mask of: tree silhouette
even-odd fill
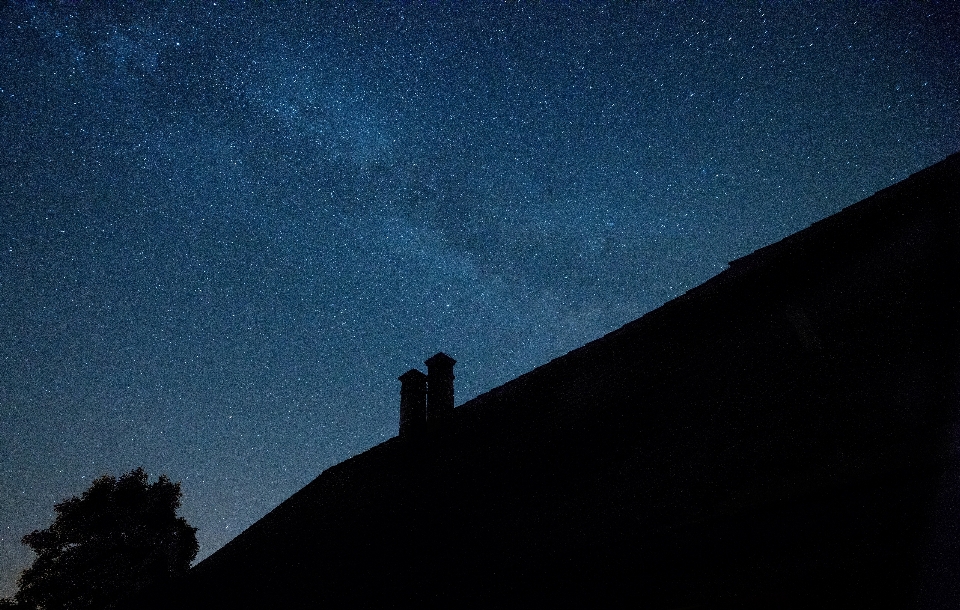
[[[165,474],[150,485],[145,470],[138,468],[118,478],[107,475],[97,478],[80,497],[74,496],[55,505],[56,517],[50,528],[32,531],[21,540],[37,554],[34,563],[21,574],[18,580],[19,589],[14,598],[18,608],[69,609],[104,608],[144,586],[184,574],[199,550],[195,528],[176,515],[182,495],[179,483],[173,483]]]

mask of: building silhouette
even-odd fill
[[[499,607],[628,603],[647,608],[787,607],[906,608],[956,607],[960,598],[960,480],[957,427],[960,402],[960,299],[960,154],[956,154],[800,232],[731,263],[727,270],[653,312],[453,409],[453,359],[441,353],[427,360],[428,375],[414,369],[401,376],[401,434],[326,471],[217,552],[195,566],[186,581],[137,603],[189,608],[389,606]]]

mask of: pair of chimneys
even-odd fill
[[[401,437],[416,434],[425,428],[428,422],[432,423],[441,421],[453,411],[454,405],[453,366],[457,361],[440,351],[425,361],[428,371],[426,375],[416,369],[411,369],[398,378],[401,383],[401,397],[399,433]]]

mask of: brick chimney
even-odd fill
[[[428,368],[427,383],[427,421],[432,422],[441,421],[453,411],[454,405],[454,382],[453,366],[457,361],[445,354],[440,352],[424,361]]]
[[[411,369],[398,378],[401,383],[400,413],[399,436],[417,435],[426,425],[427,411],[427,375],[416,369]]]

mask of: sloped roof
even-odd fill
[[[557,573],[571,549],[602,564],[609,549],[635,553],[634,561],[677,583],[662,599],[683,599],[684,582],[673,568],[658,568],[644,549],[686,548],[692,535],[721,537],[750,529],[736,518],[752,510],[779,515],[800,501],[834,507],[854,488],[874,499],[881,489],[908,489],[910,479],[929,486],[909,493],[926,499],[945,442],[939,432],[946,413],[941,364],[956,356],[956,302],[946,282],[958,268],[960,153],[792,235],[730,263],[729,269],[637,320],[460,405],[449,419],[421,439],[393,438],[327,470],[194,569],[190,577],[205,589],[236,588],[257,575],[265,588],[304,582],[301,600],[334,595],[302,575],[323,572],[332,580],[347,578],[329,554],[345,553],[340,563],[365,567],[400,589],[437,588],[427,571],[449,572],[451,560],[484,574],[491,556],[504,563],[499,573],[522,573],[530,561],[546,565],[538,574]],[[877,508],[877,523],[900,523],[887,508]],[[824,518],[817,531],[848,527]],[[723,586],[718,576],[697,595]],[[459,587],[481,586],[460,574]],[[739,534],[759,549],[756,534]],[[517,591],[516,582],[498,590]]]

